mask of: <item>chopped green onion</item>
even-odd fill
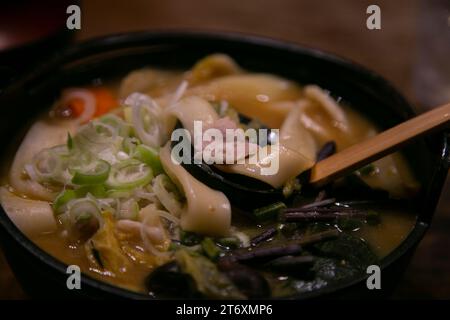
[[[176,216],[180,216],[183,204],[185,200],[184,196],[177,187],[170,179],[169,177],[164,174],[159,174],[153,181],[152,185],[153,191],[158,199],[161,203],[172,215]]]
[[[62,208],[70,201],[78,197],[74,190],[67,189],[62,191],[62,192],[58,194],[53,203],[53,208],[56,214],[58,214],[62,213]]]
[[[122,119],[116,115],[112,114],[107,114],[99,119],[101,122],[106,124],[114,128],[117,130],[119,135],[123,137],[127,137],[129,136],[131,132],[131,128],[129,124],[128,124]]]
[[[111,167],[107,161],[99,160],[94,163],[80,170],[76,170],[72,179],[72,183],[79,185],[90,185],[101,184],[107,180],[111,169]]]
[[[239,247],[241,243],[239,239],[235,237],[223,237],[225,238],[221,238],[216,241],[218,244],[229,249],[234,249]]]
[[[137,160],[133,159],[129,159],[119,163],[115,165],[111,168],[111,174],[106,182],[106,186],[111,189],[131,189],[143,186],[149,183],[153,178],[153,174],[151,168],[147,165]]]
[[[191,246],[199,244],[201,242],[202,238],[201,236],[195,233],[187,231],[181,230],[180,231],[180,240],[181,244],[188,246]]]
[[[214,242],[211,238],[207,237],[203,239],[203,240],[201,243],[202,248],[204,252],[210,259],[214,261],[218,259],[221,254],[221,250],[220,249]]]
[[[121,190],[111,189],[106,192],[106,197],[109,198],[129,198],[132,196],[133,192],[132,190]]]
[[[80,198],[84,197],[88,194],[90,194],[95,197],[98,198],[103,198],[107,197],[107,193],[105,188],[102,184],[99,184],[95,185],[87,185],[81,186],[74,190],[78,198]]]
[[[137,146],[141,144],[140,140],[134,137],[128,137],[124,139],[122,143],[122,147],[125,152],[130,155],[133,154]]]
[[[281,210],[286,208],[286,205],[282,202],[277,202],[267,206],[259,208],[254,210],[253,213],[255,217],[258,221],[264,221],[276,218]]]
[[[67,166],[67,149],[65,145],[46,149],[44,149],[36,155],[33,158],[32,164],[25,166],[27,172],[33,180],[37,180],[39,182],[49,182],[65,184],[68,182],[65,174],[65,170]]]
[[[95,201],[91,199],[85,198],[73,200],[68,204],[69,209],[68,212],[69,222],[74,225],[81,220],[85,220],[93,217],[98,220],[101,225],[102,219],[100,209]]]
[[[159,154],[157,150],[151,147],[141,144],[136,147],[136,148],[134,157],[150,166],[155,176],[160,174],[164,172],[163,169],[160,159]]]
[[[104,123],[97,121],[90,121],[89,123],[83,126],[78,130],[77,134],[74,138],[77,147],[93,152],[96,150],[101,150],[109,147],[115,143],[118,134],[118,130],[114,127]]]

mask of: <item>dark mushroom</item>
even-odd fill
[[[257,299],[266,298],[270,297],[271,293],[270,287],[267,281],[260,273],[253,269],[238,263],[235,261],[228,259],[221,259],[217,265],[220,271],[224,273],[233,283],[247,298],[252,299]]]
[[[190,275],[183,273],[178,265],[174,260],[156,268],[146,279],[145,284],[147,289],[152,293],[159,297],[180,298],[198,298],[200,295],[196,288],[195,282]]]

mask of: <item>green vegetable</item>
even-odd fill
[[[198,291],[209,298],[218,299],[245,299],[245,297],[234,285],[227,277],[218,270],[215,264],[208,259],[198,254],[182,249],[175,252],[175,258],[182,271],[190,275],[194,280]]]
[[[115,165],[111,168],[111,172],[107,181],[106,182],[106,186],[111,189],[132,189],[140,187],[145,185],[149,183],[153,178],[153,174],[151,168],[147,165],[137,160],[133,159],[129,159],[121,162]]]
[[[140,140],[134,137],[126,137],[123,141],[122,143],[122,147],[124,151],[130,155],[133,154],[137,146],[141,144]]]
[[[286,205],[282,202],[277,202],[270,205],[253,210],[253,214],[258,221],[264,221],[277,218],[280,211],[281,210],[286,208]]]
[[[199,244],[202,241],[202,237],[199,235],[195,233],[182,230],[180,230],[180,240],[181,244],[188,246],[191,246]]]
[[[218,259],[220,256],[221,252],[220,248],[216,245],[212,239],[208,237],[205,237],[201,243],[202,248],[204,252],[210,259],[214,261]]]
[[[70,150],[74,149],[73,148],[73,140],[69,132],[67,135],[67,148]]]
[[[99,119],[99,121],[110,126],[114,128],[118,131],[118,134],[123,137],[127,137],[129,136],[131,132],[131,128],[129,124],[128,124],[122,119],[116,115],[112,114],[107,114]]]
[[[74,174],[72,179],[72,183],[79,185],[94,185],[103,183],[107,180],[110,172],[111,167],[107,161],[99,160],[84,168],[76,170]]]
[[[97,205],[95,201],[87,198],[78,199],[73,201],[69,205],[68,215],[72,219],[72,223],[76,222],[81,219],[82,220],[88,217],[95,217],[100,219],[101,215],[100,209]]]
[[[62,213],[62,209],[64,205],[68,203],[69,201],[77,198],[77,193],[73,190],[67,189],[62,191],[62,192],[58,194],[53,203],[53,210],[54,210],[56,214],[58,214]]]
[[[132,196],[133,192],[132,190],[119,190],[111,189],[106,192],[106,197],[109,198],[129,198]]]
[[[225,237],[217,240],[217,243],[220,245],[229,249],[233,249],[238,248],[241,244],[240,240],[236,237]]]
[[[336,259],[340,261],[345,261],[345,266],[355,269],[355,272],[365,272],[367,266],[379,263],[378,262],[378,258],[365,241],[359,238],[342,232],[338,238],[321,242],[314,245],[314,248],[323,256]]]
[[[107,197],[107,193],[105,188],[102,184],[99,184],[95,185],[87,185],[81,186],[77,188],[74,190],[78,199],[87,196],[85,195],[90,194],[93,196],[97,198],[103,198]]]
[[[148,165],[152,169],[155,176],[160,174],[164,172],[159,156],[159,154],[157,150],[151,147],[141,144],[136,147],[134,157]]]

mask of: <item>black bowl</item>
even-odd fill
[[[414,110],[398,92],[381,77],[353,63],[319,51],[287,43],[250,36],[233,34],[145,32],[111,36],[78,44],[57,55],[48,63],[6,88],[0,102],[0,140],[3,146],[16,147],[18,141],[12,138],[21,134],[24,124],[30,122],[56,99],[61,89],[67,86],[85,84],[97,78],[118,77],[133,69],[147,65],[154,65],[166,68],[187,68],[200,58],[210,53],[221,52],[231,55],[243,67],[250,70],[277,74],[302,83],[315,83],[337,95],[373,121],[381,128],[388,128],[414,115]],[[397,282],[401,273],[429,225],[443,186],[449,165],[448,135],[440,133],[410,145],[405,151],[416,174],[423,187],[418,197],[420,206],[417,223],[405,241],[382,261],[382,290],[367,290],[364,276],[341,284],[332,286],[307,294],[302,294],[291,298],[324,297],[378,297],[387,295]],[[0,210],[0,222],[3,248],[13,270],[26,291],[33,297],[102,297],[151,298],[115,287],[86,276],[82,277],[82,290],[68,290],[66,286],[66,266],[36,246],[14,226],[3,210]]]

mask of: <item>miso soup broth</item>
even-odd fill
[[[0,190],[1,203],[11,220],[42,249],[65,263],[78,265],[85,274],[114,285],[157,297],[236,299],[280,297],[316,290],[363,274],[367,266],[378,263],[404,240],[415,225],[416,215],[410,202],[420,187],[403,156],[398,153],[383,158],[319,189],[310,187],[303,176],[316,162],[377,133],[375,125],[324,89],[312,84],[299,84],[272,74],[244,71],[230,56],[215,54],[203,58],[187,71],[171,71],[148,67],[132,71],[121,79],[91,83],[63,90],[48,112],[34,122],[16,152]],[[194,137],[195,121],[223,133],[223,140],[188,141],[191,158],[211,149],[209,163],[203,157],[203,167],[248,188],[266,188],[277,191],[273,200],[255,198],[251,193],[239,195],[246,201],[236,201],[232,190],[221,188],[190,168],[196,164],[176,162],[173,157],[175,145],[171,135],[179,128]],[[227,130],[246,133],[248,129],[276,134],[277,142],[256,140],[245,134],[230,143],[225,140]],[[231,163],[220,163],[233,147],[242,146],[243,156]],[[263,173],[264,166],[275,157],[279,162],[278,172],[268,175]]]

